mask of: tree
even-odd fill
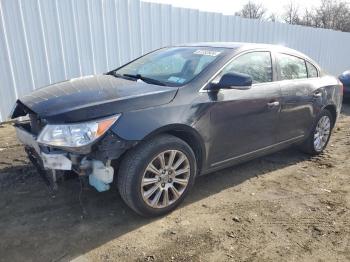
[[[301,26],[302,25],[311,27],[312,26],[317,27],[314,22],[315,18],[314,13],[310,10],[306,8],[304,12],[304,16],[303,17],[300,21]]]
[[[299,6],[292,2],[292,1],[286,6],[285,7],[285,11],[282,17],[282,18],[286,23],[293,24],[300,24],[301,20],[300,16],[299,15]]]
[[[275,13],[271,13],[267,19],[267,21],[275,22],[279,20],[279,18]]]
[[[350,31],[350,10],[349,3],[345,1],[322,0],[320,7],[317,8],[315,14],[315,25],[324,28],[339,30],[344,31]]]
[[[258,4],[253,2],[254,1],[249,0],[243,7],[239,12],[236,12],[236,15],[239,16],[246,18],[257,19],[263,19],[264,15],[266,14],[266,10],[263,6],[262,4]]]
[[[306,8],[302,17],[299,13],[299,8],[291,3],[285,8],[284,19],[286,23],[303,25],[308,26],[330,29],[338,30],[348,32],[350,32],[350,8],[349,3],[345,0],[321,0],[321,4],[317,7],[312,10]]]

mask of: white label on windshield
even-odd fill
[[[220,54],[222,52],[217,51],[207,50],[197,50],[193,53],[199,55],[212,56],[214,57]]]
[[[169,81],[177,83],[181,83],[180,84],[186,81],[185,80],[185,79],[179,77],[173,76],[172,76],[168,78],[168,82]]]

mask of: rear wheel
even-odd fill
[[[312,155],[316,155],[322,153],[323,151],[326,147],[329,141],[333,125],[333,120],[334,122],[332,115],[329,111],[325,109],[321,113],[315,122],[313,126],[313,128],[309,136],[306,141],[302,144],[301,149],[305,152]]]
[[[119,191],[124,201],[134,210],[138,213],[145,216],[157,216],[162,215],[173,210],[181,203],[191,186],[193,185],[196,172],[196,163],[195,156],[190,146],[182,140],[176,137],[168,135],[161,135],[151,140],[143,142],[136,148],[127,153],[121,164],[118,176],[118,185]]]

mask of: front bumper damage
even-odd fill
[[[91,146],[80,149],[69,149],[55,148],[38,144],[36,135],[31,132],[31,124],[26,122],[18,123],[15,126],[18,139],[24,144],[28,157],[52,192],[56,191],[58,187],[57,182],[61,176],[70,171],[73,171],[81,177],[88,178],[90,185],[94,187],[100,192],[109,190],[110,185],[113,181],[114,173],[114,165],[127,150],[136,144],[135,142],[122,140],[111,131],[107,131],[105,135]]]

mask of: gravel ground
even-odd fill
[[[98,193],[92,188],[81,189],[79,181],[75,179],[68,180],[61,184],[57,195],[53,198],[49,196],[47,189],[26,157],[22,147],[15,139],[13,127],[8,125],[0,126],[0,261],[216,261],[350,261],[350,105],[344,105],[343,112],[325,153],[317,157],[311,158],[293,148],[231,168],[198,178],[195,186],[186,200],[177,210],[165,217],[156,219],[145,219],[134,214],[123,202],[115,189],[104,193]]]

